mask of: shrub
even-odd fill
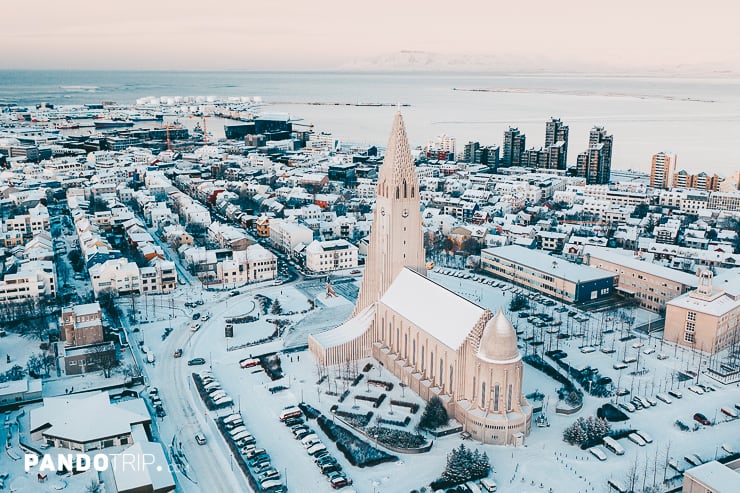
[[[426,445],[427,441],[422,435],[408,432],[403,430],[399,430],[377,426],[366,429],[369,436],[376,437],[379,443],[407,449],[418,448]]]
[[[398,458],[374,447],[354,434],[350,431],[337,424],[333,423],[324,416],[320,415],[317,420],[320,427],[332,441],[335,441],[338,449],[342,452],[351,464],[360,467],[367,467],[376,465],[381,463],[397,461]]]

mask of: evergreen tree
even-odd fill
[[[419,427],[427,429],[435,429],[447,424],[449,420],[447,412],[442,401],[438,397],[434,396],[426,405],[419,422]]]
[[[278,315],[282,313],[282,307],[278,299],[275,299],[271,307],[271,313],[274,314]]]

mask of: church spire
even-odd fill
[[[364,276],[354,313],[358,313],[371,304],[379,300],[402,269],[408,267],[422,274],[426,274],[419,194],[419,186],[414,161],[411,155],[402,115],[398,112],[395,117],[382,165],[379,170],[376,201]]]

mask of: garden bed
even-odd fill
[[[350,431],[320,415],[318,419],[319,426],[322,430],[330,439],[336,443],[337,447],[351,464],[358,467],[368,467],[387,462],[396,462],[398,458],[374,447],[371,444],[360,438]]]

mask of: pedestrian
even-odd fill
[[[68,390],[69,389],[65,388],[65,394],[68,394]]]

